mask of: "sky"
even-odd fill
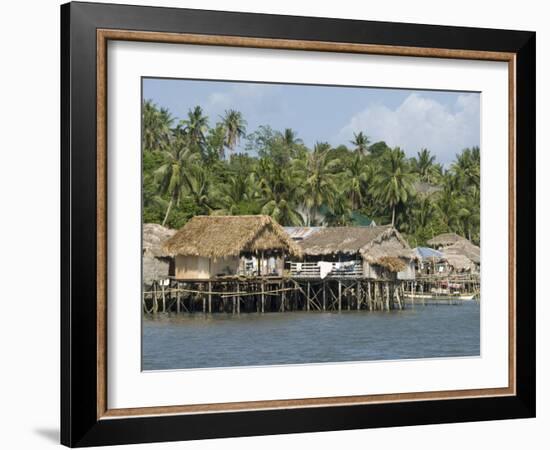
[[[143,78],[143,97],[169,110],[178,119],[184,119],[190,109],[199,104],[209,119],[209,125],[214,126],[227,109],[239,110],[247,122],[247,134],[253,132],[261,125],[268,125],[275,130],[282,131],[286,128],[292,128],[309,148],[316,142],[327,142],[334,146],[342,144],[352,147],[349,141],[353,139],[353,133],[364,132],[372,143],[383,140],[391,147],[400,146],[408,156],[415,156],[420,149],[427,148],[436,156],[438,162],[448,165],[463,148],[480,145],[480,93],[465,92],[307,85],[148,78]],[[244,140],[239,146],[238,151],[244,149]]]

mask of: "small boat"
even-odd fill
[[[409,293],[404,293],[404,297],[408,300],[440,300],[444,301],[447,300],[451,300],[470,301],[475,299],[476,295],[475,293],[443,293],[439,292],[427,293]]]

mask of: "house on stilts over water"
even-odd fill
[[[288,229],[291,236],[301,247],[303,254],[303,261],[291,261],[290,266],[291,277],[333,278],[356,278],[393,280],[407,280],[414,279],[414,254],[409,245],[395,228],[389,226],[347,227],[330,227],[308,228],[293,227]]]
[[[292,241],[282,227],[269,216],[261,215],[235,216],[195,216],[182,228],[164,244],[164,251],[175,258],[175,278],[179,280],[209,280],[221,277],[242,276],[255,276],[262,277],[283,275],[285,256],[300,258],[302,253],[300,247]]]
[[[414,279],[414,253],[398,231],[391,226],[290,228],[285,229],[268,216],[213,216],[195,216],[161,246],[163,254],[173,258],[173,275],[167,288],[161,285],[161,291],[144,291],[144,310],[149,311],[191,311],[236,313],[299,310],[337,311],[355,309],[379,310],[400,309],[404,307],[404,285]]]
[[[142,265],[143,285],[149,287],[154,283],[174,275],[174,260],[163,249],[164,242],[175,234],[176,230],[170,229],[158,224],[150,223],[144,223],[142,229]]]
[[[309,303],[321,310],[363,309],[374,310],[403,308],[405,283],[415,277],[414,255],[409,245],[395,228],[388,226],[374,226],[358,227],[288,227],[287,231],[294,241],[300,245],[304,257],[300,260],[292,260],[288,263],[290,277],[299,284],[308,301],[307,309],[310,309]]]
[[[426,242],[434,248],[420,247],[415,249],[417,256],[417,267],[416,280],[412,288],[406,295],[407,299],[438,301],[455,301],[459,302],[479,298],[480,288],[480,248],[465,238],[455,233],[443,233],[431,239]]]

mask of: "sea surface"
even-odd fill
[[[409,305],[403,311],[377,312],[362,311],[326,312],[246,313],[236,316],[221,314],[210,315],[192,314],[146,316],[143,320],[142,338],[142,370],[153,370],[316,363],[333,362],[409,359],[441,357],[480,356],[480,307],[478,302],[471,301],[458,305]]]

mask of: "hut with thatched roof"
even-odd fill
[[[463,241],[468,241],[465,238],[455,233],[444,233],[440,234],[429,240],[426,242],[432,247],[440,250],[447,247]]]
[[[453,267],[455,271],[462,272],[468,271],[469,272],[479,272],[480,264],[480,248],[467,240],[457,242],[443,249],[443,253],[448,260],[451,267]]]
[[[449,267],[456,272],[479,272],[480,264],[480,248],[472,243],[467,239],[455,233],[443,233],[428,241],[428,244],[441,250],[448,262]]]
[[[427,275],[447,273],[448,269],[448,260],[443,252],[427,247],[417,247],[413,249],[416,259],[416,270],[417,274],[422,276]]]
[[[165,241],[174,235],[177,231],[162,226],[158,224],[148,223],[143,225],[142,234],[142,258],[143,264],[142,266],[143,280],[144,285],[149,285],[154,281],[167,278],[174,274],[174,260],[162,248]]]
[[[304,267],[305,272],[309,264],[314,263],[319,267],[320,277],[323,278],[328,275],[335,276],[344,276],[348,275],[363,278],[375,279],[380,278],[414,279],[413,253],[407,242],[403,238],[396,229],[390,226],[370,226],[368,227],[330,227],[322,228],[306,237],[299,243],[304,255],[305,264],[290,265],[293,272]]]
[[[290,239],[281,226],[270,217],[263,215],[250,215],[246,216],[195,216],[164,244],[164,251],[175,258],[175,278],[183,280],[189,279],[194,280],[211,279],[219,276],[238,275],[252,275],[257,276],[282,275],[285,254],[300,258],[302,250]]]

